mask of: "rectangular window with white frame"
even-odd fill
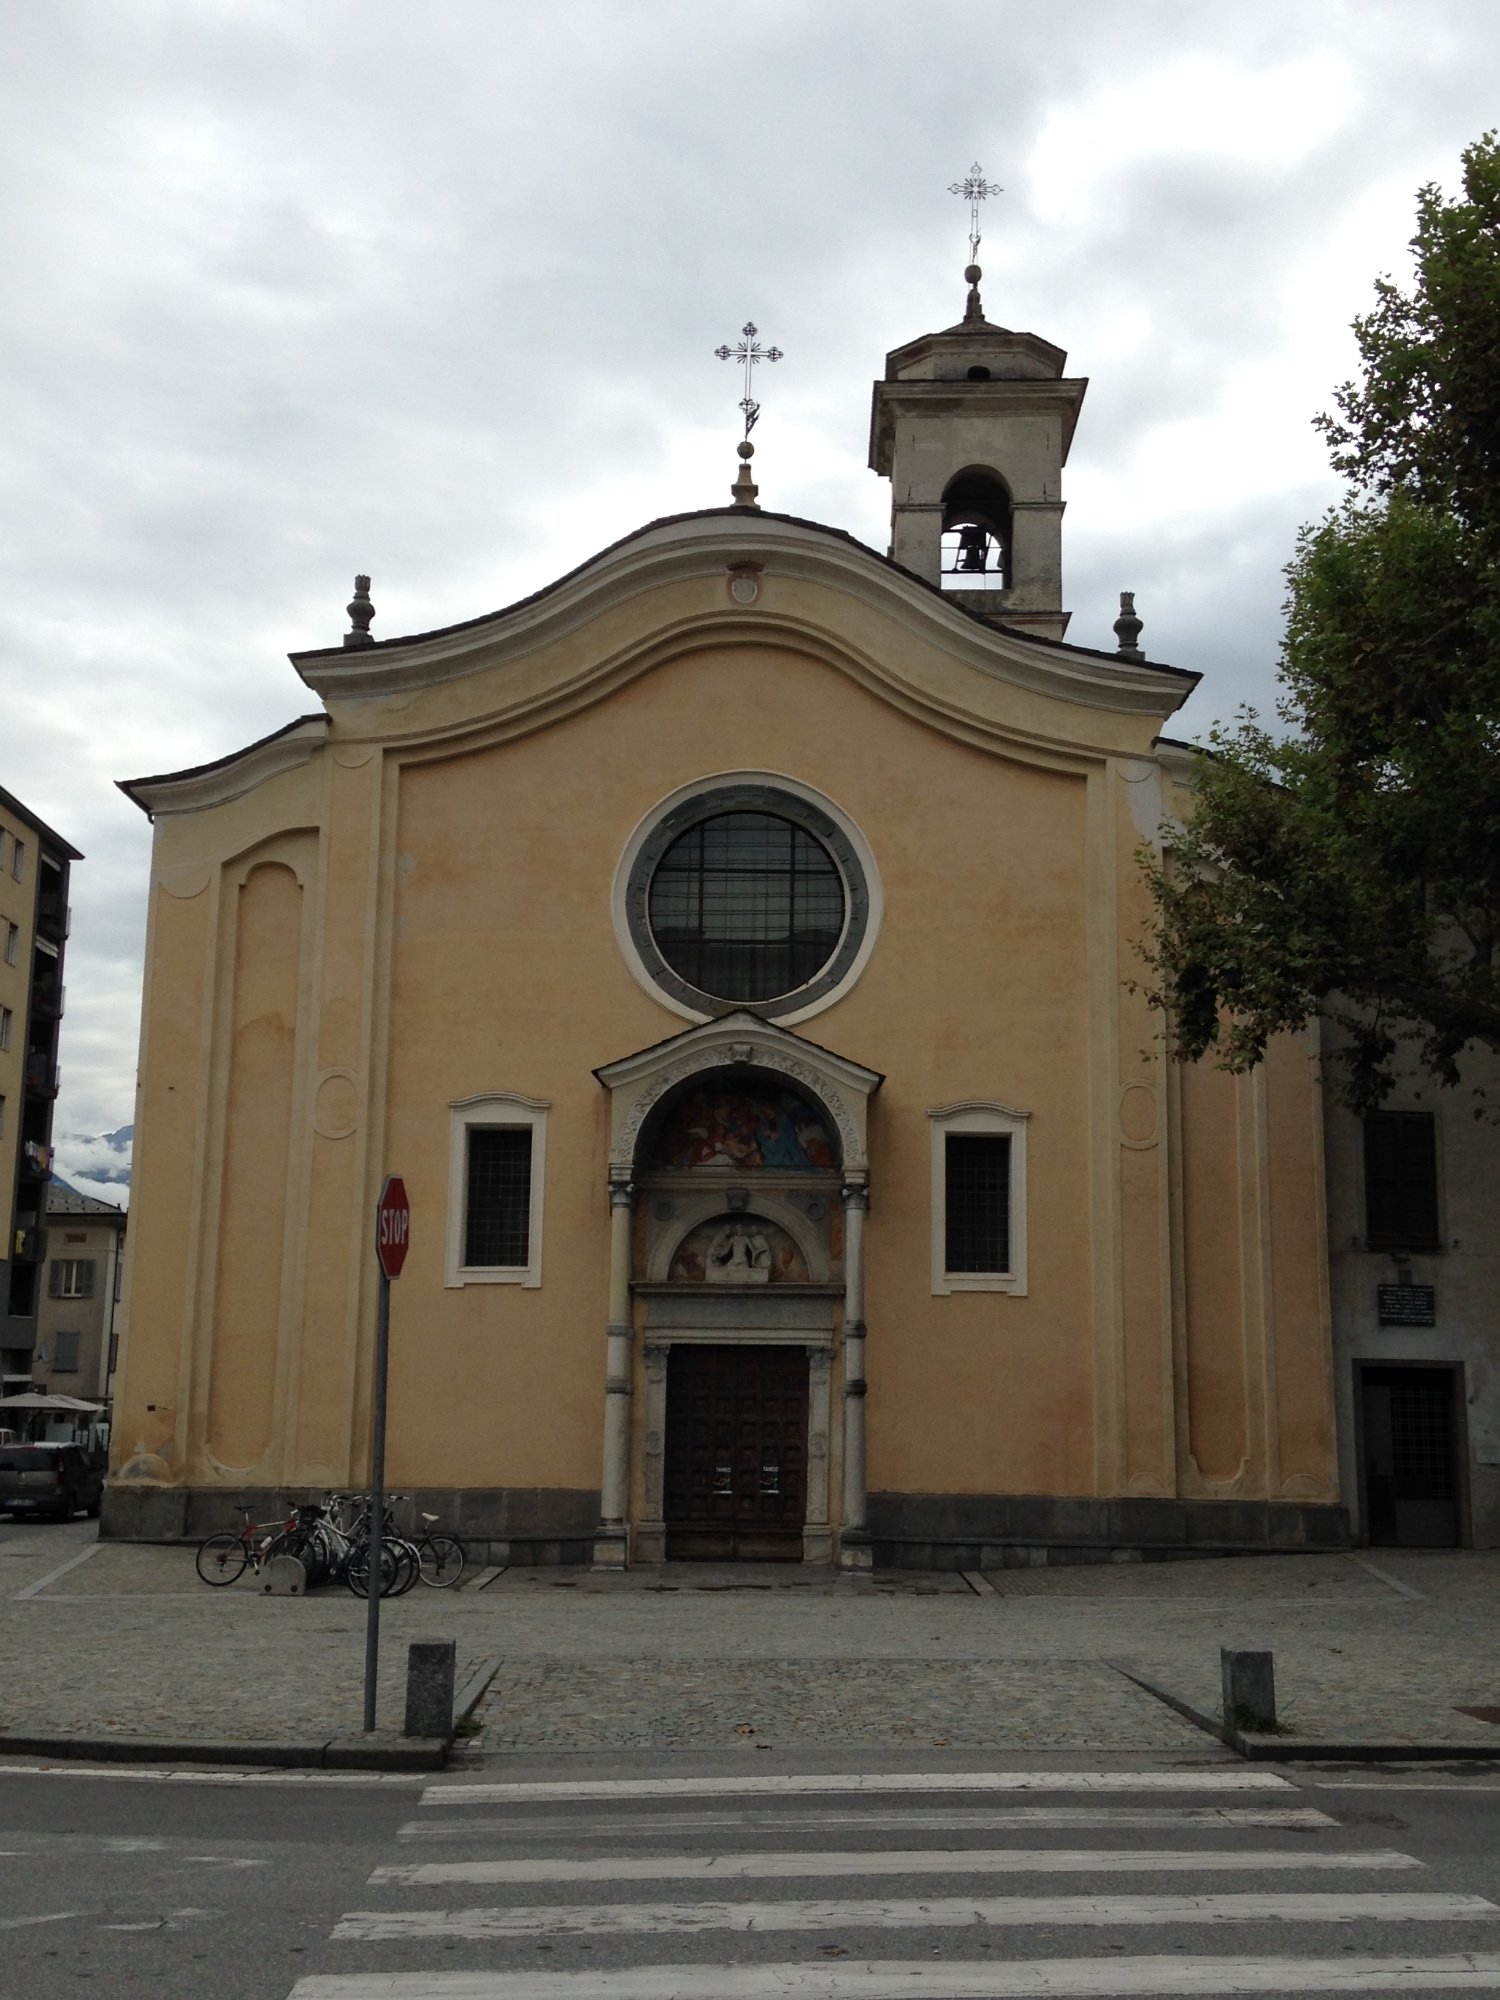
[[[11,1048],[12,1026],[12,1009],[0,1006],[0,1051],[7,1051]]]
[[[970,1100],[929,1111],[932,1127],[932,1289],[935,1296],[968,1291],[1002,1292],[1023,1297],[1027,1291],[1026,1194],[1026,1134],[1029,1114],[994,1102]]]
[[[479,1095],[451,1104],[450,1174],[445,1285],[453,1287],[487,1283],[514,1283],[531,1289],[540,1286],[547,1103],[515,1093],[499,1092]]]
[[[49,1276],[49,1296],[55,1298],[70,1298],[77,1299],[92,1298],[94,1294],[95,1259],[52,1259]]]

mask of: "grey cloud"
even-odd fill
[[[1076,639],[1108,646],[1117,589],[1138,587],[1153,653],[1209,672],[1185,724],[1270,694],[1285,563],[1297,526],[1326,496],[1306,481],[1306,423],[1332,385],[1309,377],[1263,418],[1295,464],[1280,492],[1236,499],[1235,439],[1224,437],[1212,509],[1157,476],[1150,441],[1161,424],[1214,423],[1227,386],[1265,354],[1298,355],[1299,321],[1346,321],[1369,293],[1291,296],[1287,272],[1314,259],[1365,188],[1392,185],[1397,253],[1421,179],[1454,180],[1459,149],[1490,121],[1500,17],[1469,0],[1210,9],[1173,0],[1091,0],[1046,10],[968,0],[763,0],[749,13],[688,0],[582,0],[555,12],[465,0],[423,11],[394,0],[273,0],[253,10],[201,8],[194,0],[82,0],[66,8],[13,9],[0,100],[0,242],[11,318],[0,388],[0,666],[5,692],[0,778],[88,852],[75,883],[62,1119],[101,1132],[129,1119],[148,829],[111,780],[215,758],[314,705],[283,657],[292,647],[336,642],[353,571],[372,571],[382,635],[428,628],[508,603],[655,513],[720,503],[732,471],[738,382],[711,350],[752,316],[788,353],[766,388],[757,462],[766,504],[832,522],[884,548],[889,499],[864,465],[869,387],[887,349],[959,315],[966,216],[946,189],[976,155],[1006,190],[985,220],[985,297],[994,315],[1057,340],[1092,382],[1073,465],[1136,467],[1126,512],[1078,479],[1064,557]],[[1239,158],[1106,139],[1084,211],[1060,227],[1029,162],[1054,116],[1119,85],[1140,94],[1192,52],[1251,73],[1322,50],[1347,67],[1348,106],[1316,143]],[[1138,347],[1120,341],[1125,311],[1145,318]]]

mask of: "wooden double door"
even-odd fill
[[[667,1559],[800,1561],[806,1508],[808,1409],[808,1361],[805,1347],[736,1344],[675,1343],[668,1364],[664,1470],[664,1508]]]

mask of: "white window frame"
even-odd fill
[[[450,1168],[445,1288],[457,1288],[479,1284],[514,1284],[537,1289],[542,1283],[542,1243],[547,1115],[551,1104],[514,1092],[490,1092],[451,1102]],[[531,1134],[531,1166],[527,1264],[523,1266],[466,1266],[464,1261],[468,1166],[468,1133],[475,1128],[528,1129]]]
[[[968,1100],[928,1110],[932,1133],[932,1293],[936,1296],[970,1292],[1004,1293],[1014,1296],[1027,1296],[1026,1134],[1030,1112],[992,1101]],[[947,1184],[946,1140],[949,1133],[1003,1136],[1010,1138],[1009,1213],[1010,1269],[996,1272],[949,1272],[946,1268],[946,1206]]]
[[[54,1296],[61,1299],[81,1300],[93,1297],[93,1277],[97,1259],[89,1257],[80,1256],[55,1259],[58,1270],[58,1287]],[[88,1289],[84,1288],[82,1273],[85,1267],[91,1268]]]
[[[18,961],[20,931],[18,925],[7,920],[5,926],[4,959],[6,964],[14,966]]]
[[[7,1051],[11,1048],[12,1028],[12,1010],[7,1007],[0,1007],[0,1052]]]
[[[25,843],[18,838],[13,837],[11,857],[11,875],[18,882],[23,881],[23,874],[25,851]]]

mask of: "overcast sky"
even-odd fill
[[[285,660],[288,649],[337,643],[354,571],[370,570],[382,638],[471,617],[515,600],[654,515],[723,504],[734,468],[739,372],[712,355],[749,317],[786,357],[764,375],[756,468],[763,503],[887,544],[888,490],[866,467],[869,389],[888,349],[960,317],[968,211],[947,189],[977,159],[1006,193],[987,204],[981,257],[987,315],[1060,344],[1091,385],[1065,480],[1064,579],[1073,641],[1108,647],[1120,588],[1135,588],[1149,656],[1205,673],[1179,733],[1273,696],[1283,576],[1297,530],[1336,494],[1310,420],[1353,364],[1349,325],[1382,269],[1404,276],[1418,185],[1457,187],[1460,149],[1497,119],[1500,11],[1491,0],[1055,0],[1043,7],[1004,0],[573,0],[566,6],[466,0],[0,0],[0,341],[0,780],[78,846],[58,1133],[101,1133],[131,1120],[150,827],[113,781],[216,758],[318,706]],[[88,1156],[63,1143],[60,1166],[79,1180]]]

